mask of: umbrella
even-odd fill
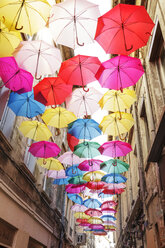
[[[89,218],[91,217],[83,212],[76,212],[75,214],[74,212],[74,217],[80,219],[91,219]]]
[[[98,19],[98,23],[95,37],[96,41],[100,44],[107,53],[128,55],[139,48],[145,46],[150,36],[150,34],[154,26],[153,22],[149,16],[144,6],[140,6],[124,4],[119,4],[106,13]]]
[[[91,115],[98,110],[100,106],[99,105],[98,103],[102,96],[102,93],[96,90],[95,88],[91,87],[90,86],[90,90],[87,92],[80,88],[79,89],[75,89],[71,95],[66,98],[66,108],[73,113],[78,117],[86,115],[85,116]]]
[[[77,139],[77,138],[73,136],[68,133],[67,134],[67,139],[69,147],[71,150],[72,151],[74,151],[74,147],[79,143],[79,139]]]
[[[92,158],[100,155],[100,151],[99,153],[98,149],[100,146],[100,144],[96,142],[90,142],[84,141],[84,142],[79,144],[74,147],[74,154],[80,157],[81,158]]]
[[[83,224],[81,223],[85,224],[86,223],[87,224],[91,224],[89,223],[88,222],[89,217],[88,219],[84,219],[78,218],[77,217],[76,222]]]
[[[72,166],[66,169],[66,175],[71,177],[80,176],[84,174],[77,166]]]
[[[83,201],[81,197],[77,194],[70,194],[68,193],[67,195],[70,200],[80,205],[84,204],[83,203]]]
[[[84,177],[80,176],[75,176],[73,177],[68,180],[70,184],[85,184],[87,181],[82,178]]]
[[[95,75],[101,64],[101,63],[97,57],[88,56],[82,55],[77,55],[63,62],[62,63],[59,72],[58,76],[62,78],[66,84],[77,85],[78,85],[82,86],[85,91],[89,91],[89,89],[87,90],[84,89],[84,86],[89,83],[93,81],[96,81]]]
[[[121,136],[119,135],[128,132],[133,125],[134,124],[134,120],[131,114],[129,113],[120,112],[116,112],[109,115],[103,117],[103,119],[100,124],[100,128],[102,129],[103,133],[110,135],[117,136]]]
[[[137,98],[136,99],[136,94],[134,90],[131,90],[127,88],[124,88],[122,92],[119,90],[108,90],[103,96],[100,100],[99,103],[100,107],[104,110],[112,111],[113,112],[120,111],[124,111],[125,109],[129,109],[134,102],[135,102]]]
[[[118,205],[116,204],[118,203],[112,200],[108,201],[106,201],[102,203],[101,208],[101,209],[114,207],[114,206]]]
[[[60,52],[60,50],[50,45],[43,41],[35,40],[31,40],[33,41],[22,41],[19,45],[15,50],[13,54],[19,66],[24,69],[30,72],[36,79],[40,79],[42,75],[54,74],[56,70],[58,70],[61,64],[62,60]]]
[[[31,145],[28,151],[30,152],[33,156],[43,158],[48,158],[57,156],[61,150],[56,143],[45,141],[39,141],[41,142],[37,142],[32,144]]]
[[[57,77],[47,77],[42,80],[33,88],[34,90],[34,99],[42,103],[47,106],[50,105],[55,105],[62,104],[65,100],[65,99],[72,91],[72,85],[66,85],[61,78]]]
[[[13,0],[1,0],[0,3],[0,16],[4,16],[5,20],[5,23],[9,29],[10,30],[17,30],[30,35],[31,36],[45,26],[46,23],[49,16],[50,9],[50,5],[49,4],[46,0],[42,0],[38,1],[38,0],[31,1],[25,0],[21,1]]]
[[[46,172],[46,176],[51,178],[58,179],[62,178],[66,178],[65,170],[55,171],[57,170],[49,170]]]
[[[83,222],[78,225],[79,226],[83,227],[87,227],[91,224],[89,223],[83,223]],[[84,231],[84,230],[83,229],[83,231]]]
[[[102,191],[104,194],[108,194],[112,195],[116,194],[120,194],[124,192],[124,189],[106,189]]]
[[[91,171],[93,172],[88,172],[84,174],[83,179],[89,182],[91,181],[96,182],[102,181],[101,180],[101,179],[105,174],[105,172],[99,171]]]
[[[5,24],[5,19],[4,22],[1,20],[0,21],[0,53],[0,57],[3,57],[12,56],[12,53],[14,50],[18,45],[20,43],[21,37],[20,33],[12,31],[9,32],[9,31]]]
[[[67,1],[54,5],[51,10],[49,22],[49,26],[52,32],[53,37],[56,43],[75,49],[75,47],[84,45],[84,44],[93,42],[95,34],[97,23],[98,16],[100,15],[98,6],[90,2],[83,0],[83,4],[81,0],[67,0]]]
[[[81,163],[81,162],[85,160],[81,158],[80,158],[72,152],[68,151],[68,152],[63,153],[58,159],[61,163],[69,165],[72,165]]]
[[[3,82],[3,86],[4,84],[5,86],[13,91],[17,91],[18,93],[22,93],[27,92],[32,90],[33,78],[31,74],[31,73],[20,68],[19,67],[14,57],[2,57],[4,58],[0,58],[0,76]]]
[[[8,103],[8,107],[18,116],[24,116],[28,118],[32,118],[44,112],[45,110],[45,106],[39,102],[34,100],[34,96],[33,91],[30,91],[30,92],[19,94],[15,92],[11,92]]]
[[[85,185],[79,184],[81,185],[69,184],[67,186],[66,184],[65,190],[66,192],[71,193],[80,193],[85,189]]]
[[[118,173],[118,174],[122,173],[126,171],[128,171],[129,167],[129,164],[126,163],[118,159],[109,159],[111,160],[106,161],[101,164],[101,169],[106,172],[109,173],[116,173],[114,174]]]
[[[85,160],[79,164],[78,168],[83,171],[95,171],[100,170],[100,164],[104,161],[93,159],[89,159],[91,160]]]
[[[137,82],[144,73],[144,70],[142,65],[140,59],[132,57],[120,55],[102,63],[102,65],[97,72],[96,77],[97,79],[100,83],[102,87],[117,90],[121,90],[122,93],[123,89],[136,84]],[[118,95],[117,93],[115,96],[115,92],[111,94],[113,94],[116,102],[117,102],[119,108]]]
[[[86,214],[92,217],[99,217],[103,214],[102,213],[100,210],[96,209],[94,209],[90,208],[86,210],[85,213]]]
[[[44,168],[48,169],[49,170],[55,170],[57,171],[64,170],[64,169],[63,165],[56,159],[52,158],[45,159],[41,158],[37,160],[37,163]]]
[[[54,180],[53,183],[53,184],[58,185],[64,185],[68,184],[68,179],[70,179],[66,177],[64,178],[59,178]]]
[[[110,231],[115,231],[116,230],[116,226],[112,225],[104,225],[104,229]]]
[[[108,183],[118,184],[119,183],[125,183],[127,179],[127,178],[120,174],[114,173],[109,173],[111,174],[106,174],[106,175],[102,177],[101,181]]]
[[[90,181],[86,184],[87,189],[88,188],[94,190],[98,190],[103,189],[103,187],[106,183],[99,181],[100,182],[96,181],[98,182]]]
[[[116,219],[117,218],[111,215],[104,215],[100,217],[104,222],[111,221],[115,221]]]
[[[72,211],[77,212],[83,212],[88,209],[87,208],[87,207],[83,205],[75,204],[71,207],[71,209]]]
[[[90,140],[100,135],[101,135],[101,131],[99,127],[99,123],[92,119],[78,119],[68,124],[68,133],[74,136],[79,139],[86,139]]]
[[[101,219],[97,217],[92,217],[90,218],[89,218],[88,222],[91,224],[102,224],[103,223],[102,219]]]
[[[101,230],[99,229],[103,230],[104,228],[105,227],[101,224],[90,224],[89,227],[90,228],[94,230],[92,231],[97,230]]]
[[[102,208],[101,210],[103,214],[106,213],[115,214],[117,211],[113,208]]]
[[[23,121],[20,126],[19,129],[24,135],[24,136],[32,139],[38,141],[42,141],[42,140],[44,141],[49,139],[52,135],[50,131],[46,125],[40,122],[36,121]]]
[[[94,228],[93,235],[104,236],[108,235],[107,234],[107,232],[106,231],[102,229],[96,230]]]
[[[128,153],[132,151],[132,148],[130,144],[128,143],[116,140],[117,141],[110,141],[106,142],[99,147],[99,150],[101,154],[107,156],[115,158],[116,157],[126,156]]]
[[[101,204],[101,202],[96,199],[92,198],[90,198],[86,200],[82,203],[87,207],[90,208],[94,208],[92,209],[96,208],[100,208]]]
[[[112,226],[116,227],[116,223],[113,221],[104,221],[103,225],[114,225]]]
[[[105,194],[101,192],[99,194],[98,192],[98,197],[102,198],[100,199],[110,198],[112,196],[109,194]]]

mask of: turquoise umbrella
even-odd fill
[[[126,171],[128,171],[129,167],[130,166],[126,163],[118,159],[110,159],[110,160],[103,162],[100,166],[101,170],[102,170],[108,173],[114,173],[117,174],[115,173],[119,174],[122,173]]]
[[[74,147],[74,155],[75,153],[78,157],[83,158],[93,158],[97,156],[101,155],[98,149],[100,146],[100,144],[96,142],[90,142],[84,141],[84,142],[79,144]]]

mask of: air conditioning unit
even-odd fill
[[[84,233],[79,233],[76,235],[76,239],[77,245],[85,245],[86,243],[86,234]]]

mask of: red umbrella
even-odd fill
[[[100,210],[104,213],[103,214],[107,213],[111,214],[115,214],[117,211],[115,209],[111,208],[102,208],[102,210]]]
[[[120,194],[124,192],[124,189],[106,189],[101,192],[104,194],[110,194],[111,195],[116,194]]]
[[[33,153],[33,156],[43,158],[47,158],[57,156],[61,150],[56,143],[45,141],[41,141],[39,142],[34,143],[30,146],[29,151],[32,155]]]
[[[113,207],[117,205],[117,202],[116,202],[112,200],[108,201],[106,201],[102,203],[101,208],[101,209]]]
[[[85,213],[86,214],[92,217],[99,217],[103,214],[102,213],[100,210],[96,209],[94,209],[90,208],[86,210]]]
[[[98,190],[103,189],[103,188],[106,184],[106,183],[101,181],[97,182],[91,181],[87,183],[86,186],[87,187],[90,189],[94,190]]]
[[[91,82],[96,80],[95,75],[101,64],[101,63],[97,57],[87,56],[81,55],[77,55],[65,61],[61,64],[60,70],[58,76],[62,78],[65,82],[67,84],[75,85],[79,85],[83,87],[84,91],[86,91],[87,92],[89,89],[87,91],[84,88],[85,85]]]
[[[78,218],[77,217],[76,222],[81,223],[88,223],[89,225],[88,219],[84,219]]]
[[[139,48],[145,46],[150,36],[150,34],[154,26],[154,24],[152,20],[148,14],[144,6],[140,6],[124,4],[119,4],[106,13],[98,19],[98,23],[96,32],[95,39],[103,48],[107,53],[128,55]]]
[[[64,81],[61,78],[57,77],[47,77],[49,78],[45,78],[38,83],[34,88],[34,99],[42,103],[47,106],[50,105],[55,105],[55,106],[64,102],[66,97],[72,92],[72,85],[66,85]]]
[[[67,134],[67,139],[69,147],[71,150],[72,151],[74,151],[74,148],[77,144],[78,146],[79,141],[80,140],[68,133]]]

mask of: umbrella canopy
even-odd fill
[[[107,234],[107,232],[103,229],[99,230],[101,229],[98,230],[94,229],[93,231],[93,235],[104,236],[108,235]]]
[[[89,227],[90,228],[94,230],[101,230],[99,229],[103,230],[104,228],[105,227],[101,224],[90,224]]]
[[[89,159],[91,160],[85,160],[79,164],[78,168],[83,171],[95,171],[100,170],[100,164],[104,162],[103,161],[94,159]]]
[[[68,133],[74,136],[79,139],[84,139],[90,140],[100,135],[101,135],[101,131],[99,127],[99,123],[92,119],[78,119],[68,125]]]
[[[32,1],[26,0],[21,1],[13,0],[1,0],[0,3],[0,16],[4,16],[5,20],[5,23],[9,29],[10,30],[17,30],[30,35],[31,36],[45,26],[46,23],[49,16],[50,8],[50,7],[49,3],[45,0],[39,0],[41,1],[36,0]]]
[[[23,116],[28,118],[32,118],[38,115],[43,113],[45,110],[45,106],[39,102],[34,100],[34,96],[33,91],[30,91],[30,92],[19,94],[15,92],[11,92],[8,103],[8,107],[18,116]]]
[[[84,177],[80,176],[75,176],[69,179],[69,181],[70,184],[85,184],[87,181],[82,178]]]
[[[108,194],[112,195],[116,194],[120,194],[124,192],[124,189],[106,189],[102,191],[104,194]]]
[[[47,77],[42,80],[33,88],[34,90],[34,99],[40,102],[47,106],[52,105],[57,106],[55,105],[62,104],[65,100],[65,99],[72,91],[72,85],[66,85],[61,78],[57,77]]]
[[[101,181],[108,183],[117,184],[121,183],[125,183],[127,180],[127,178],[120,174],[114,173],[109,173],[111,174],[106,174],[106,175],[102,177]]]
[[[96,77],[97,79],[100,83],[102,87],[116,90],[120,90],[123,91],[123,89],[136,84],[137,82],[144,73],[144,70],[142,65],[140,59],[132,57],[120,55],[102,63],[102,65],[97,72]],[[117,94],[113,97],[115,98],[116,97],[117,99]]]
[[[74,193],[72,194],[76,193],[80,193],[85,189],[85,185],[79,184],[81,185],[69,184],[68,185],[67,184],[65,188],[66,192],[70,193]]]
[[[125,109],[129,109],[134,102],[135,102],[137,98],[136,99],[136,94],[134,90],[131,90],[127,88],[124,88],[123,91],[115,90],[108,90],[103,96],[100,100],[99,103],[100,107],[104,110],[113,111],[111,112],[124,111]]]
[[[106,13],[98,19],[98,23],[95,37],[96,41],[100,44],[107,53],[128,55],[139,48],[145,46],[150,36],[150,34],[154,26],[153,22],[149,16],[144,6],[140,6],[124,4],[119,4]]]
[[[116,204],[118,203],[112,200],[108,201],[106,201],[102,203],[101,208],[101,209],[114,207],[114,206],[118,205]]]
[[[106,142],[99,147],[99,150],[101,154],[107,156],[115,158],[116,157],[126,156],[128,153],[132,151],[132,148],[130,144],[128,143],[116,140],[117,141],[110,141]]]
[[[77,166],[72,166],[66,169],[66,175],[71,177],[80,176],[84,174]]]
[[[91,224],[102,224],[103,223],[102,219],[101,219],[97,217],[92,217],[90,218],[89,218],[88,222]]]
[[[13,91],[17,91],[18,93],[22,93],[27,92],[32,90],[33,78],[31,74],[31,73],[20,68],[17,63],[14,57],[2,57],[4,58],[0,58],[0,76],[3,82],[3,85]]]
[[[68,180],[70,178],[65,177],[67,178],[59,178],[54,180],[53,183],[53,184],[58,185],[67,185],[69,183]]]
[[[89,182],[91,181],[96,182],[102,181],[101,180],[102,178],[105,174],[105,172],[99,171],[91,171],[93,172],[88,172],[84,174],[83,179]]]
[[[116,136],[120,136],[120,134],[123,134],[129,131],[133,125],[134,124],[134,120],[131,114],[130,113],[120,112],[116,112],[109,115],[103,117],[103,119],[100,124],[100,128],[102,129],[103,133],[110,135]]]
[[[83,212],[77,212],[75,213],[74,214],[75,219],[76,218],[83,219],[90,219],[90,216],[86,214]]]
[[[104,221],[103,225],[111,225],[115,227],[116,227],[116,223],[113,221]]]
[[[98,182],[90,181],[86,184],[87,189],[88,188],[94,190],[98,190],[103,189],[103,188],[106,183],[99,181],[100,182],[96,181]]]
[[[91,223],[88,223],[88,219],[84,219],[78,218],[77,217],[76,222],[83,224],[81,223],[86,224],[84,223],[89,224]]]
[[[81,158],[93,158],[100,155],[100,151],[99,153],[98,149],[100,146],[100,144],[96,142],[90,142],[84,141],[84,142],[79,144],[74,147],[74,154],[75,154]]]
[[[41,142],[37,142],[32,144],[31,145],[28,151],[30,152],[33,156],[43,158],[48,158],[57,156],[61,150],[56,143],[45,141],[39,141]]]
[[[105,194],[101,192],[99,193],[98,194],[98,198],[99,196],[102,200],[106,198],[111,198],[111,195],[109,194]]]
[[[87,227],[91,224],[89,223],[81,223],[77,226],[86,227]],[[90,230],[90,229],[89,228],[89,230]],[[83,229],[83,231],[84,231],[84,230]]]
[[[104,222],[111,221],[115,221],[116,219],[117,218],[111,215],[104,215],[100,217]]]
[[[82,158],[80,158],[72,152],[70,151],[63,153],[58,159],[60,162],[68,165],[72,165],[81,163],[81,162],[85,160]]]
[[[68,133],[67,134],[67,139],[69,147],[71,150],[72,151],[74,151],[74,147],[79,143],[79,139],[77,139],[77,138],[73,136]]]
[[[88,56],[82,55],[77,55],[63,62],[62,62],[58,76],[62,78],[66,84],[77,85],[83,86],[83,90],[85,85],[93,81],[96,81],[95,75],[101,64],[101,63],[97,57]],[[89,90],[88,88],[87,92]]]
[[[116,226],[112,225],[104,225],[104,229],[110,231],[115,231],[116,230]]]
[[[114,208],[102,208],[101,210],[104,215],[104,213],[115,214],[117,212]]]
[[[69,199],[78,204],[81,205],[83,204],[83,201],[81,197],[77,194],[70,194],[68,193],[67,195]]]
[[[59,179],[67,178],[66,177],[65,170],[55,171],[57,170],[49,170],[46,172],[46,176],[50,178]]]
[[[79,89],[75,89],[71,95],[66,98],[66,108],[70,111],[72,112],[78,117],[91,115],[96,112],[99,108],[100,107],[98,103],[102,96],[102,93],[96,90],[95,88],[91,87],[90,86],[90,90],[87,92],[80,88]]]
[[[31,40],[33,41],[22,41],[19,45],[15,50],[13,54],[18,64],[21,68],[26,70],[30,72],[37,79],[41,79],[42,74],[43,75],[54,74],[55,71],[58,70],[61,64],[62,60],[60,52],[60,50],[50,45],[43,41],[35,40]]]
[[[52,134],[46,125],[40,122],[36,121],[23,121],[20,126],[19,129],[23,134],[24,136],[32,139],[36,141],[44,141],[49,139],[52,135]]]
[[[118,173],[118,174],[122,173],[126,171],[128,171],[129,167],[129,164],[126,163],[118,159],[109,159],[111,160],[106,161],[101,164],[101,169],[106,172],[109,173],[116,173],[114,174]]]
[[[56,43],[75,49],[77,46],[81,46],[87,43],[93,42],[95,34],[97,23],[98,16],[100,15],[98,6],[90,2],[83,0],[83,4],[81,0],[67,0],[67,1],[54,5],[51,10],[49,22],[49,26],[52,32],[53,37]]]
[[[44,168],[48,169],[49,170],[55,170],[57,171],[64,170],[64,168],[62,164],[56,159],[52,158],[44,159],[40,158],[42,159],[38,159],[37,162],[38,164]]]
[[[96,208],[100,208],[101,204],[101,202],[96,199],[90,198],[86,200],[82,203],[87,207],[90,208],[94,208],[92,209]]]
[[[75,204],[71,207],[71,209],[72,211],[77,212],[83,212],[87,210],[87,207],[83,205]]]
[[[90,208],[86,210],[85,213],[86,214],[92,217],[99,217],[103,214],[102,213],[100,210],[96,209],[94,209]]]

